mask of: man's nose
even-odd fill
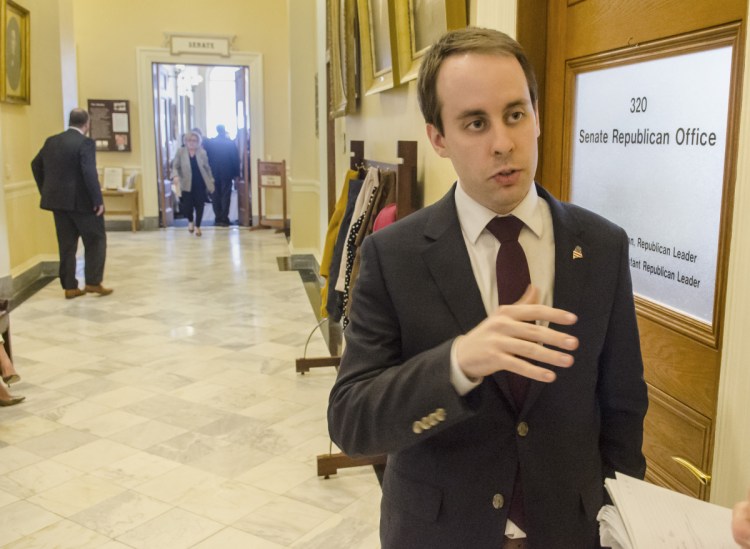
[[[506,155],[512,151],[513,147],[513,141],[508,128],[503,125],[496,125],[492,133],[492,151],[494,155]]]

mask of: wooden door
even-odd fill
[[[166,66],[159,64],[153,64],[153,84],[154,116],[157,168],[157,180],[159,211],[159,227],[168,227],[173,224],[174,214],[174,197],[171,189],[170,160],[174,152],[170,150],[172,127],[171,121],[172,113],[169,103],[169,92],[168,88],[169,76],[169,70]]]
[[[238,220],[240,226],[252,226],[250,159],[250,133],[248,128],[249,118],[247,113],[249,102],[247,87],[248,67],[239,67],[235,73],[235,98],[238,129],[236,143],[239,152],[241,167],[240,176],[236,182],[238,205]]]
[[[540,166],[537,174],[540,182],[555,195],[565,200],[570,198],[571,142],[573,138],[572,115],[574,84],[571,67],[585,60],[609,59],[610,55],[646,46],[684,40],[721,27],[736,38],[734,46],[741,46],[744,40],[747,0],[617,0],[568,0],[530,1],[519,1],[519,41],[532,51],[532,58],[542,76]],[[647,480],[704,499],[709,497],[721,350],[721,322],[723,318],[732,194],[737,141],[739,69],[744,47],[735,47],[733,91],[731,91],[719,253],[717,262],[713,325],[708,328],[638,297],[636,303],[650,404],[645,424],[644,451],[648,463]]]

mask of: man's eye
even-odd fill
[[[526,112],[522,111],[514,111],[509,114],[508,119],[511,122],[517,122],[524,118]]]
[[[484,128],[486,123],[482,120],[472,120],[468,125],[469,129],[479,130]]]

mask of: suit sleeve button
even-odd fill
[[[447,415],[445,409],[441,408],[437,408],[434,413],[437,420],[441,422],[445,420]]]
[[[504,497],[500,494],[495,494],[492,499],[492,504],[495,509],[501,509],[504,505]]]
[[[416,434],[420,434],[424,431],[419,421],[415,421],[412,425],[412,431]]]
[[[430,429],[432,425],[429,423],[429,419],[426,417],[424,417],[418,422],[422,429],[426,430]]]
[[[529,427],[527,423],[522,421],[517,426],[517,432],[519,436],[523,437],[527,436],[529,429]]]

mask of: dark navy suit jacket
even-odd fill
[[[103,201],[96,167],[95,142],[72,127],[65,132],[49,137],[31,164],[33,174],[41,195],[41,209],[95,214],[94,208],[104,203]]]
[[[580,341],[572,368],[556,370],[558,377],[553,384],[533,382],[522,410],[516,410],[503,375],[486,377],[479,387],[461,398],[450,382],[450,350],[453,340],[487,318],[457,217],[453,189],[441,200],[368,237],[361,248],[362,262],[338,377],[330,396],[328,419],[331,438],[348,455],[388,454],[381,511],[381,540],[384,548],[501,548],[509,503],[518,463],[522,473],[529,547],[536,549],[582,549],[598,546],[596,515],[604,500],[603,481],[617,471],[642,478],[646,464],[641,449],[647,399],[628,263],[628,239],[622,229],[591,212],[556,200],[540,187],[539,195],[549,203],[554,227],[555,251],[554,306],[573,312],[579,317],[575,326],[553,328],[576,335]],[[583,257],[572,257],[577,245]]]

